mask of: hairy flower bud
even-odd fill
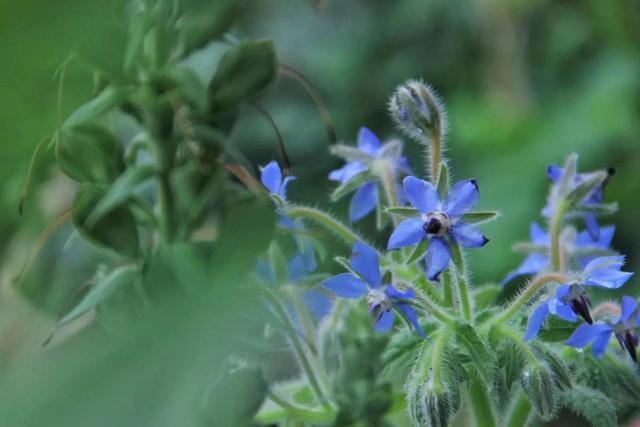
[[[420,81],[414,80],[410,80],[398,87],[392,95],[389,102],[389,106],[392,117],[399,127],[413,137],[421,138],[425,136],[429,138],[437,137],[443,138],[446,128],[446,114],[442,104],[435,92],[430,86]]]
[[[523,373],[521,379],[521,386],[539,416],[544,420],[549,420],[553,418],[559,408],[559,393],[553,370],[545,363],[541,363],[527,368]]]

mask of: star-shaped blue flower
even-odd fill
[[[530,237],[532,245],[539,246],[542,251],[531,253],[518,268],[507,275],[501,284],[505,284],[519,276],[533,274],[549,269],[551,264],[550,259],[550,239],[548,233],[536,223],[532,223],[530,227]],[[615,230],[615,226],[605,226],[600,229],[599,238],[595,240],[588,231],[583,231],[577,234],[571,248],[576,254],[578,263],[583,267],[595,257],[588,252],[597,251],[603,252],[609,250]]]
[[[389,238],[388,249],[395,249],[403,247],[417,245],[425,239],[430,239],[426,257],[428,280],[437,280],[438,276],[449,264],[451,257],[450,245],[452,241],[463,247],[483,247],[489,240],[474,225],[464,222],[463,217],[477,202],[479,197],[478,185],[474,179],[461,181],[451,188],[445,201],[441,201],[439,194],[432,184],[412,176],[408,176],[402,181],[406,197],[413,207],[417,209],[420,215],[415,218],[409,218],[400,223]]]
[[[310,239],[304,236],[305,227],[303,221],[299,219],[294,220],[285,215],[280,205],[276,203],[278,215],[278,224],[282,227],[294,232],[294,238],[299,253],[304,261],[307,271],[313,272],[317,267],[317,263],[313,246]],[[271,161],[261,169],[261,181],[268,191],[283,203],[287,202],[286,192],[288,184],[297,178],[293,176],[288,176],[283,179],[282,172],[277,162]]]
[[[574,323],[580,315],[589,325],[593,323],[589,310],[590,302],[586,289],[590,286],[612,289],[618,289],[627,282],[633,273],[621,271],[624,260],[623,256],[597,257],[589,262],[580,276],[573,282],[561,285],[557,288],[555,296],[550,297],[538,305],[534,310],[529,319],[524,339],[528,341],[536,337],[547,315],[551,314]]]
[[[375,134],[369,128],[364,127],[359,130],[357,143],[357,147],[362,156],[362,161],[353,160],[345,164],[342,168],[332,171],[328,179],[339,182],[342,186],[362,174],[371,172],[374,161],[384,158],[390,160],[394,172],[411,173],[407,158],[401,155],[401,150],[397,149],[397,145],[382,144]],[[370,179],[365,180],[357,189],[351,200],[349,210],[349,218],[352,222],[363,218],[375,209],[379,202],[378,183],[373,174]]]
[[[365,297],[370,306],[370,312],[374,318],[376,331],[387,331],[392,327],[394,319],[394,309],[407,319],[413,326],[421,337],[426,337],[417,319],[416,313],[409,302],[415,299],[415,293],[411,288],[401,292],[391,284],[382,284],[382,276],[379,264],[379,256],[373,248],[361,242],[356,242],[353,247],[350,260],[350,265],[354,273],[341,273],[322,282],[322,286],[340,297],[354,299]]]
[[[591,324],[586,323],[579,326],[576,330],[566,342],[567,345],[577,348],[583,348],[592,342],[592,354],[596,357],[601,357],[607,348],[612,335],[615,335],[622,349],[627,351],[634,361],[638,361],[636,348],[638,345],[638,340],[637,329],[640,325],[640,315],[636,312],[638,305],[637,301],[633,298],[628,296],[623,296],[620,316],[616,319],[609,323],[607,322]]]
[[[581,212],[573,215],[581,217],[584,222],[586,228],[593,239],[598,240],[600,236],[600,226],[597,220],[597,215],[592,212]],[[607,181],[605,180],[603,183],[595,188],[580,201],[581,206],[586,207],[598,205],[602,203],[604,198],[604,187]],[[556,165],[552,165],[548,167],[547,174],[552,183],[556,185],[561,181],[564,174],[564,168]],[[576,173],[570,185],[571,189],[575,188],[583,182],[591,177],[594,173]],[[552,196],[549,204],[544,208],[542,213],[545,217],[550,218],[552,214],[555,201]],[[607,172],[611,175],[615,172],[611,169]]]

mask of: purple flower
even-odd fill
[[[504,285],[519,276],[533,274],[549,269],[551,265],[550,258],[550,239],[548,233],[536,223],[532,223],[530,227],[530,235],[531,243],[536,247],[537,251],[529,255],[517,269],[508,274],[502,283]],[[570,252],[577,258],[577,262],[583,267],[594,258],[593,252],[605,252],[609,250],[615,230],[615,226],[606,226],[601,228],[598,239],[594,239],[588,231],[583,231],[577,234],[573,243],[569,245]]]
[[[377,252],[369,246],[360,242],[356,242],[353,247],[350,260],[350,265],[354,272],[338,274],[324,281],[321,285],[338,296],[345,298],[356,299],[365,297],[370,306],[370,312],[374,318],[376,331],[387,331],[392,327],[394,318],[394,310],[407,319],[414,327],[420,336],[426,337],[417,319],[416,313],[409,302],[415,299],[415,294],[413,290],[400,291],[390,284],[382,284],[382,276],[379,264],[379,258]]]
[[[294,220],[284,214],[283,207],[280,203],[286,203],[286,190],[289,183],[297,178],[293,176],[288,176],[283,179],[281,170],[276,161],[271,161],[265,166],[261,168],[261,181],[273,197],[276,196],[275,199],[280,201],[275,203],[278,214],[278,225],[294,233],[294,239],[300,255],[305,263],[307,271],[311,272],[318,268],[312,243],[309,238],[304,236],[305,228],[303,221],[299,219]]]
[[[600,233],[600,227],[597,221],[597,215],[593,212],[580,212],[572,214],[583,219],[586,228],[593,239],[598,241]],[[604,197],[604,187],[608,180],[606,180],[600,185],[599,185],[590,192],[580,201],[579,205],[583,207],[593,207],[601,204]],[[547,174],[552,183],[556,185],[562,180],[564,173],[564,168],[556,165],[552,165],[548,167]],[[575,188],[582,183],[592,177],[594,173],[576,173],[570,185],[570,190]],[[543,216],[550,218],[553,212],[553,207],[556,202],[553,196],[542,212]],[[610,177],[616,171],[609,169],[608,172]]]
[[[354,150],[357,155],[358,160],[351,160],[341,168],[333,171],[329,175],[329,179],[344,185],[356,178],[364,178],[362,183],[358,186],[351,200],[349,210],[349,221],[356,221],[364,217],[374,210],[379,203],[378,180],[371,172],[376,160],[387,159],[392,166],[392,173],[401,172],[407,174],[411,173],[407,158],[401,155],[401,146],[397,143],[388,143],[383,146],[376,135],[366,127],[362,127],[358,132],[357,150]],[[353,154],[348,157],[353,159]]]
[[[621,311],[620,317],[610,322],[580,325],[566,342],[567,345],[577,348],[583,348],[592,342],[592,354],[596,357],[601,357],[605,351],[612,335],[615,334],[616,338],[622,349],[627,351],[634,361],[638,361],[636,348],[639,342],[636,329],[640,326],[640,316],[637,316],[636,310],[638,306],[637,302],[634,298],[627,296],[623,296]]]
[[[550,297],[538,305],[530,316],[525,334],[525,342],[533,339],[538,333],[546,317],[550,314],[571,322],[577,321],[577,316],[581,317],[589,324],[593,323],[589,310],[591,303],[586,289],[590,286],[612,289],[620,288],[634,273],[621,271],[624,260],[623,256],[596,257],[587,264],[582,274],[573,282],[561,285],[557,288],[555,296]]]
[[[395,249],[407,246],[417,245],[425,239],[430,239],[426,257],[428,280],[437,280],[438,276],[448,265],[451,258],[451,250],[450,246],[452,242],[463,247],[482,247],[489,241],[474,225],[464,222],[464,216],[478,201],[479,193],[476,181],[472,179],[458,182],[451,188],[445,201],[440,201],[440,196],[431,183],[411,176],[404,178],[403,185],[405,193],[408,200],[418,211],[420,215],[415,218],[409,218],[400,223],[389,238],[388,249]]]

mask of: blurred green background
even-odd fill
[[[502,218],[485,229],[492,242],[483,250],[470,254],[475,283],[497,282],[522,259],[510,251],[513,242],[526,239],[530,221],[539,220],[547,189],[546,166],[578,151],[582,170],[614,166],[617,172],[607,189],[607,200],[619,200],[621,211],[609,220],[619,227],[613,244],[628,257],[629,269],[635,271],[640,263],[640,229],[635,222],[639,215],[640,171],[640,33],[640,2],[633,0],[610,1],[404,0],[322,0],[245,0],[232,34],[238,38],[272,38],[282,62],[296,68],[314,84],[331,114],[340,140],[352,142],[360,126],[368,126],[382,138],[399,136],[386,112],[386,100],[396,85],[409,78],[420,78],[432,84],[446,103],[449,117],[448,155],[456,178],[477,177],[481,187],[481,208],[501,210]],[[71,204],[74,187],[54,169],[52,150],[44,150],[37,162],[23,217],[18,216],[18,202],[31,154],[40,139],[54,130],[57,121],[92,96],[91,71],[80,54],[66,66],[62,103],[58,105],[59,82],[53,78],[60,64],[78,52],[106,61],[121,55],[117,33],[118,2],[79,1],[0,0],[0,137],[2,153],[0,157],[0,246],[2,290],[0,297],[0,368],[7,368],[40,350],[40,344],[52,327],[52,317],[39,315],[16,296],[11,285],[40,232]],[[290,198],[328,207],[328,172],[341,164],[327,153],[327,134],[314,106],[301,87],[283,77],[262,103],[272,114],[283,135],[298,180],[290,188]],[[52,315],[69,296],[55,291],[65,283],[87,274],[87,258],[95,257],[81,245],[70,251],[61,251],[71,231],[66,225],[56,232],[36,260],[23,286],[33,296]],[[233,141],[257,166],[277,156],[274,133],[261,115],[247,108],[234,130]],[[406,151],[416,174],[424,169],[421,147],[406,139]],[[212,62],[207,50],[193,59],[204,71]],[[625,292],[632,294],[640,281],[634,278]],[[372,231],[373,217],[357,226]],[[346,203],[332,209],[345,218]]]

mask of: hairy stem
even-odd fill
[[[353,232],[350,228],[331,216],[329,214],[314,208],[298,206],[288,206],[284,208],[287,215],[293,218],[306,218],[322,226],[349,245],[353,245],[357,241],[361,241],[365,242],[365,239]]]
[[[505,322],[515,315],[525,306],[526,306],[542,287],[551,282],[561,283],[567,280],[566,275],[559,273],[550,273],[537,276],[528,284],[524,291],[519,294],[503,312],[489,322],[491,324],[500,324]]]
[[[395,175],[392,166],[389,161],[384,161],[380,163],[379,171],[379,175],[384,191],[387,204],[390,207],[394,207],[398,206],[398,199]],[[390,215],[395,227],[399,224],[400,220],[399,215]]]
[[[440,173],[440,169],[442,156],[442,131],[438,128],[430,142],[431,146],[430,150],[430,176],[432,184],[437,187]]]
[[[557,201],[549,226],[549,233],[551,241],[551,267],[552,271],[562,271],[562,262],[560,240],[560,236],[562,229],[562,223],[565,212],[565,202],[563,198]]]
[[[472,310],[469,293],[468,282],[467,284],[466,274],[463,273],[458,276],[457,281],[457,285],[459,297],[461,308],[462,316],[464,320],[471,321],[473,316],[472,315]]]
[[[532,406],[530,402],[522,391],[520,391],[513,406],[509,415],[506,421],[506,427],[524,427],[527,423],[529,419],[531,412]]]
[[[443,273],[442,294],[442,304],[446,307],[453,307],[453,299],[452,278],[452,274],[450,269],[448,269]]]
[[[307,307],[302,299],[302,290],[298,288],[292,289],[294,305],[300,319],[300,322],[304,331],[305,337],[311,352],[317,356],[317,349],[314,341],[315,339],[314,323]]]
[[[276,314],[283,324],[285,328],[287,335],[291,342],[300,362],[301,367],[305,374],[309,382],[311,388],[319,402],[326,407],[331,407],[328,401],[313,370],[305,349],[293,323],[289,317],[284,307],[276,295],[268,289],[265,294]]]
[[[455,321],[454,319],[444,312],[439,309],[433,302],[421,293],[417,293],[416,299],[426,312],[434,316],[438,320],[443,323],[447,325],[452,325]]]
[[[431,363],[432,369],[432,375],[431,379],[435,390],[440,391],[444,390],[444,384],[442,378],[442,369],[444,357],[444,352],[449,338],[446,330],[442,330],[436,340],[431,355],[432,359]]]
[[[480,379],[479,375],[476,375],[476,378],[471,381],[469,385],[469,400],[475,422],[475,426],[480,427],[496,427],[496,422],[493,410],[493,407],[489,398],[489,391],[485,382]]]

